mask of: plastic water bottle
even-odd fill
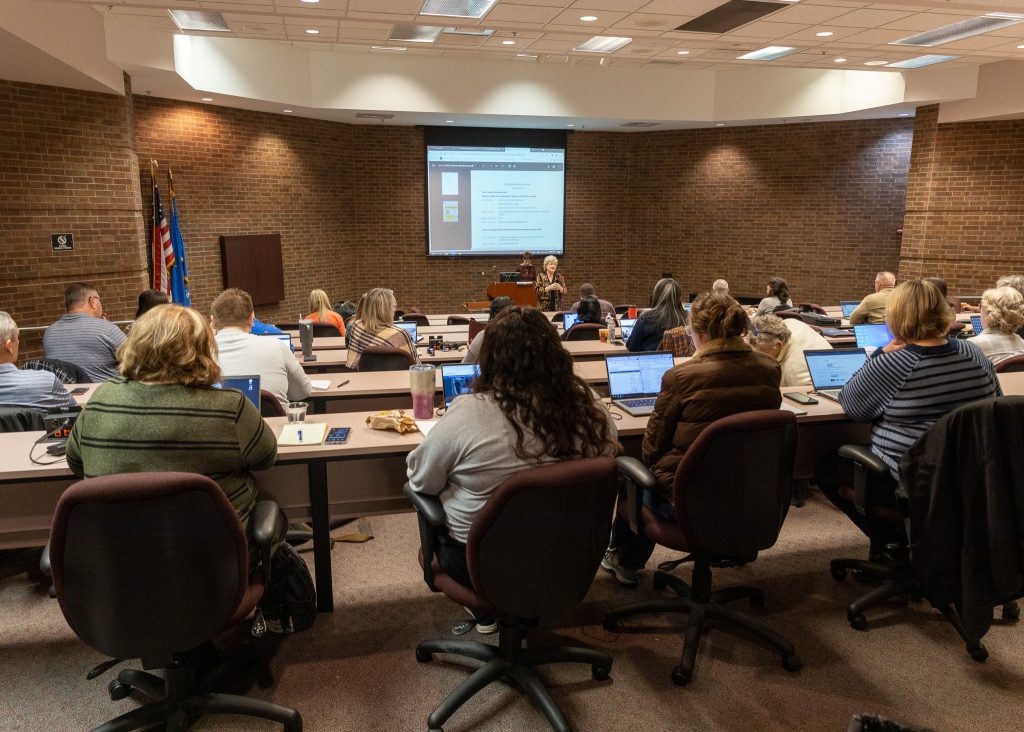
[[[615,326],[616,322],[614,314],[608,313],[606,320],[606,325],[608,332],[608,339],[609,343],[614,342],[615,340]]]

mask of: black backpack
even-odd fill
[[[283,542],[271,559],[271,579],[259,604],[259,610],[265,623],[264,629],[274,633],[289,634],[308,629],[313,625],[317,612],[315,586],[307,565],[292,546]],[[256,626],[260,625],[258,617],[253,629],[254,634],[263,635]]]

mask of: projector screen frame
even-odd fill
[[[568,130],[465,127],[443,127],[423,126],[424,144],[423,150],[424,172],[424,202],[425,244],[427,257],[444,260],[449,259],[506,259],[511,253],[474,252],[470,251],[463,253],[455,252],[440,253],[431,251],[429,166],[426,159],[430,146],[528,147],[563,149],[563,154],[567,152]],[[565,237],[565,197],[564,176],[568,169],[568,160],[563,156],[563,208],[561,238],[561,249],[557,252],[544,250],[543,255],[552,254],[559,257],[564,256],[566,248]],[[514,257],[521,254],[524,248],[514,253]]]

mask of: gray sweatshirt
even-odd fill
[[[548,456],[532,460],[521,459],[515,454],[516,435],[513,426],[489,394],[472,394],[457,397],[439,422],[427,435],[422,444],[410,453],[407,459],[407,476],[412,489],[421,493],[440,496],[446,514],[450,537],[466,544],[471,523],[496,487],[510,475],[520,470],[554,461]],[[615,456],[617,434],[612,420],[607,418],[609,443],[606,454]],[[527,452],[535,451],[537,445],[535,436],[527,432],[524,446]]]

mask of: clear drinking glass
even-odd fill
[[[304,402],[290,402],[287,406],[288,423],[303,423],[305,418],[308,407],[308,403]]]
[[[418,364],[410,366],[410,388],[413,404],[413,415],[415,419],[429,419],[433,416],[434,408],[434,400],[436,388],[436,370],[434,366],[427,364]]]

